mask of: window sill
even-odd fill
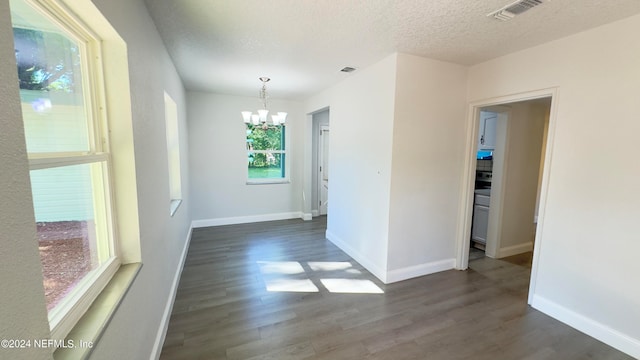
[[[170,203],[170,216],[173,217],[175,213],[176,213],[182,202],[182,199],[172,199]]]
[[[286,179],[276,179],[272,180],[248,180],[245,185],[262,185],[281,184],[291,184],[290,180]]]
[[[87,359],[91,353],[93,346],[95,346],[136,277],[142,267],[142,263],[133,263],[120,266],[120,267],[101,293],[70,332],[65,340],[65,344],[69,344],[73,341],[74,347],[58,348],[54,353],[54,359],[58,360],[77,359]],[[91,343],[91,347],[86,345]]]

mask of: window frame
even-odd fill
[[[246,184],[249,185],[282,184],[290,184],[290,163],[289,140],[290,136],[286,123],[277,126],[281,126],[284,133],[282,142],[284,146],[282,150],[253,150],[245,149],[245,161],[250,153],[256,153],[261,154],[272,153],[282,154],[284,157],[284,162],[282,166],[284,167],[284,177],[280,178],[249,178],[249,167],[247,163],[246,170]],[[247,139],[246,132],[250,124],[245,124],[244,128],[245,130],[245,148]],[[275,126],[271,125],[268,127],[272,128]]]
[[[106,111],[106,90],[103,71],[101,39],[64,5],[54,0],[20,0],[50,20],[63,34],[76,42],[81,53],[82,94],[84,98],[89,151],[38,153],[28,153],[29,171],[77,165],[96,165],[102,167],[102,176],[91,180],[95,208],[105,209],[103,214],[96,212],[95,217],[103,217],[101,221],[105,226],[103,238],[107,243],[98,245],[108,247],[109,257],[95,269],[86,274],[48,315],[52,339],[61,340],[65,338],[109,282],[121,265],[119,242],[116,224],[116,211],[114,191],[113,166],[109,142],[109,129]]]

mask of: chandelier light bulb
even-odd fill
[[[252,112],[248,111],[245,111],[241,112],[242,116],[245,123],[249,123],[251,122]]]
[[[257,111],[261,122],[263,122],[263,123],[267,121],[267,116],[269,111],[265,109],[261,109]]]
[[[287,112],[278,112],[279,120],[280,123],[283,124],[285,123],[286,119],[286,118],[288,114]]]

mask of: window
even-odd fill
[[[247,124],[246,135],[248,166],[248,183],[269,183],[286,182],[288,177],[287,168],[287,162],[286,137],[285,126],[270,126]]]
[[[48,315],[54,340],[64,338],[117,270],[120,265],[112,205],[114,201],[112,185],[112,156],[109,145],[104,86],[102,80],[102,72],[100,40],[53,2],[45,1],[46,7],[27,0],[10,0],[11,12],[24,127],[30,167],[33,200]]]
[[[181,203],[182,199],[181,183],[180,158],[178,124],[178,117],[177,106],[173,99],[165,92],[164,96],[165,106],[165,118],[168,159],[169,179],[170,187],[169,191],[170,199],[170,215],[173,216]]]

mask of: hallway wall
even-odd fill
[[[350,75],[343,81],[306,101],[304,110],[307,114],[329,107],[331,111],[331,143],[330,147],[331,179],[328,212],[327,237],[381,280],[386,281],[388,237],[388,229],[392,141],[397,54],[393,54],[373,65]],[[310,178],[304,188],[306,199],[312,199]],[[306,122],[306,134],[311,138],[312,120]],[[311,143],[307,150],[307,163],[311,164]]]
[[[398,54],[393,136],[389,229],[388,280],[395,281],[453,268],[455,264],[455,238],[457,223],[458,202],[463,170],[465,139],[467,68],[459,65],[428,59],[406,54]]]

